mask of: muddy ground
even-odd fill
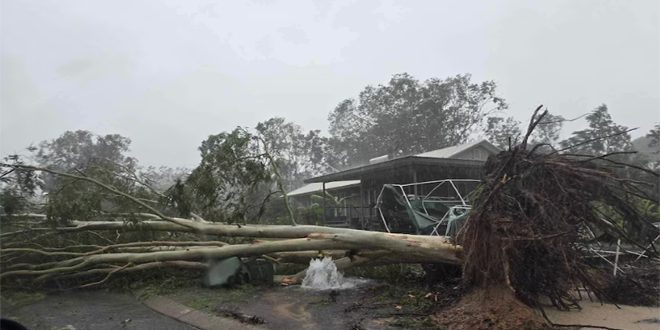
[[[284,287],[278,286],[257,286],[245,285],[232,288],[207,289],[195,284],[177,290],[164,295],[188,306],[221,316],[226,316],[233,312],[254,316],[263,321],[262,327],[270,329],[446,329],[433,317],[446,308],[453,306],[459,300],[464,292],[460,286],[460,279],[430,286],[424,283],[423,278],[401,278],[397,281],[370,280],[352,289],[333,291],[321,291],[306,289],[299,286]],[[580,303],[583,309],[567,312],[559,311],[549,305],[543,308],[548,316],[554,323],[601,326],[606,326],[612,328],[642,330],[660,329],[660,307],[648,307],[604,304],[586,299]]]
[[[397,287],[372,280],[353,289],[320,291],[307,289],[297,286],[284,287],[274,286],[270,287],[245,285],[233,288],[209,289],[193,286],[165,295],[167,297],[194,308],[200,309],[216,315],[227,316],[234,312],[250,315],[262,320],[264,328],[275,329],[435,329],[428,316],[433,303],[433,296],[425,297],[425,292],[419,288],[404,286]]]
[[[227,311],[238,312],[258,317],[264,321],[263,327],[270,329],[446,329],[428,317],[441,305],[443,297],[436,297],[437,292],[427,292],[419,287],[409,286],[404,288],[375,282],[354,289],[339,291],[337,295],[327,291],[313,291],[304,289],[298,286],[288,287],[262,287],[244,286],[231,289],[206,289],[196,286],[168,294],[167,296],[186,305],[219,315],[227,315]],[[619,329],[646,330],[660,329],[660,307],[631,306],[606,304],[588,300],[581,303],[583,310],[566,312],[560,311],[550,306],[546,306],[545,310],[548,316],[553,322],[561,324],[578,324],[610,327]],[[579,329],[579,327],[570,328],[562,327],[562,329]]]
[[[273,329],[445,329],[431,318],[439,310],[457,300],[461,292],[454,282],[442,288],[436,287],[429,288],[420,281],[402,279],[394,282],[370,280],[352,289],[333,291],[316,291],[294,286],[288,287],[243,285],[230,288],[204,288],[197,280],[175,284],[166,282],[159,290],[149,286],[122,292],[104,290],[86,291],[71,291],[48,294],[35,293],[11,296],[11,302],[3,298],[0,314],[17,318],[33,329],[131,329],[186,330],[194,328],[154,312],[139,302],[143,299],[155,295],[167,297],[189,307],[222,317],[230,317],[233,312],[255,317],[264,323],[256,324],[258,328]],[[660,308],[619,306],[582,301],[583,311],[560,312],[548,305],[545,310],[552,321],[563,324],[578,324],[607,326],[612,328],[642,330],[660,329]]]

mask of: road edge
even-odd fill
[[[265,328],[242,323],[236,320],[221,317],[213,315],[207,313],[187,306],[165,297],[161,296],[152,296],[142,301],[143,304],[156,312],[192,326],[204,330],[242,330],[246,329],[253,330],[262,330]]]

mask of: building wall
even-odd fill
[[[377,198],[384,184],[404,184],[418,182],[422,182],[446,179],[482,179],[482,166],[416,165],[411,167],[395,168],[369,173],[362,177],[362,206],[363,222],[369,224],[369,229],[378,229],[380,222],[375,206]],[[409,187],[406,193],[413,194],[425,194],[425,191],[414,191],[415,187]]]

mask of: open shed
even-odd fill
[[[312,192],[324,197],[326,191],[338,196],[348,196],[342,205],[330,205],[324,201],[324,222],[329,225],[367,229],[377,229],[380,225],[374,208],[377,196],[383,185],[389,183],[403,184],[445,179],[482,179],[482,167],[489,156],[496,154],[501,150],[485,140],[475,142],[458,145],[413,155],[394,158],[383,156],[374,158],[367,164],[311,178],[304,181],[309,184],[293,191],[289,194],[301,207],[308,203],[308,199]],[[412,190],[406,193],[418,195],[425,192]],[[351,182],[343,187],[337,182]],[[306,193],[301,194],[295,191]]]

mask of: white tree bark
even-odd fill
[[[239,226],[233,225],[197,223],[205,232],[217,235],[237,237],[249,237],[284,238],[279,240],[257,241],[247,244],[239,244],[220,246],[207,246],[212,242],[190,242],[188,247],[184,241],[171,244],[177,248],[164,251],[124,252],[126,248],[142,248],[151,246],[168,245],[161,242],[120,244],[86,253],[61,251],[46,251],[38,249],[20,248],[12,248],[4,249],[3,253],[37,253],[48,256],[58,257],[56,261],[39,264],[14,265],[5,268],[0,275],[0,279],[15,276],[37,276],[41,279],[78,273],[82,275],[97,272],[120,272],[129,271],[135,267],[146,268],[142,265],[168,262],[175,264],[180,261],[193,262],[232,257],[243,257],[275,254],[274,257],[286,258],[286,253],[300,251],[308,255],[324,250],[336,250],[351,251],[351,258],[343,258],[337,254],[339,268],[362,264],[413,263],[441,263],[460,264],[462,256],[462,247],[452,244],[443,237],[396,234],[314,226],[259,226],[249,225]],[[180,226],[171,222],[157,221],[142,221],[137,226],[116,221],[86,222],[79,221],[71,223],[76,226],[54,229],[67,231],[134,229],[180,231],[188,232],[192,230],[189,226]],[[302,253],[295,256],[300,258]],[[184,219],[178,221],[192,221]]]

